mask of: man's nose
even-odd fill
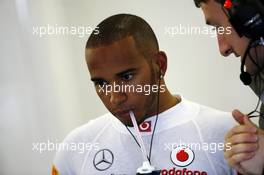
[[[226,57],[228,56],[233,52],[231,44],[229,43],[223,34],[219,34],[217,35],[219,50],[221,54],[221,55]]]
[[[117,91],[111,91],[110,96],[110,103],[111,103],[116,106],[120,105],[126,101],[127,97],[125,93]]]

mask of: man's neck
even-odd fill
[[[181,99],[179,96],[174,96],[167,90],[163,93],[165,94],[160,94],[159,105],[159,113],[163,112],[176,105],[179,103],[180,103]]]
[[[178,96],[174,96],[169,92],[167,88],[165,88],[165,91],[160,93],[159,96],[159,106],[157,110],[157,100],[156,102],[153,106],[151,112],[149,112],[147,116],[149,116],[146,118],[153,116],[157,114],[158,113],[156,112],[161,113],[178,104],[181,100],[182,99]]]

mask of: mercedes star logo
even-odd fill
[[[112,165],[114,161],[114,157],[112,152],[108,149],[103,149],[101,150],[100,150],[96,153],[94,157],[93,162],[95,168],[100,171],[104,171],[111,167],[111,165]]]

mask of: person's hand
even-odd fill
[[[248,119],[248,117],[237,110],[233,110],[232,114],[234,118],[240,125],[234,127],[226,134],[225,141],[225,145],[230,145],[225,150],[225,157],[229,165],[234,168],[240,173],[243,174],[262,175],[264,164],[264,131],[260,129]]]
[[[258,132],[258,149],[255,153],[255,157],[254,155],[253,158],[250,159],[242,162],[240,163],[241,167],[245,170],[246,173],[244,174],[255,175],[263,175],[264,171],[264,131],[259,129]]]

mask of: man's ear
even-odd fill
[[[167,68],[167,57],[165,52],[161,51],[159,51],[156,55],[155,59],[155,63],[156,63],[160,71],[160,73],[163,77],[165,75]]]

